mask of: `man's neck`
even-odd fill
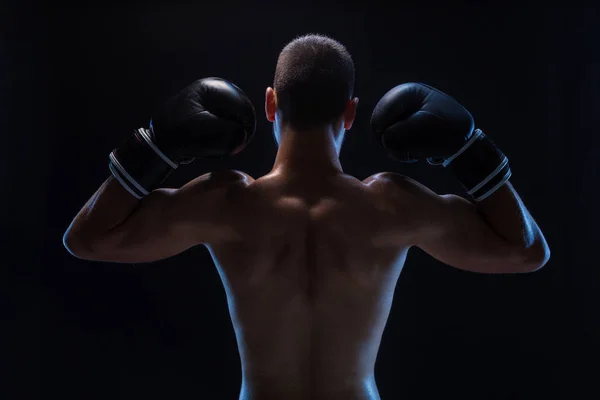
[[[310,177],[341,174],[343,171],[339,160],[338,149],[341,143],[336,143],[335,136],[331,129],[323,129],[318,131],[300,132],[292,130],[286,130],[281,132],[281,138],[275,162],[272,171],[279,173],[283,173],[299,177],[304,176]]]

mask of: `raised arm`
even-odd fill
[[[448,95],[425,84],[408,83],[397,86],[384,95],[375,108],[370,122],[374,132],[392,158],[406,162],[426,160],[431,164],[448,168],[465,189],[469,200],[453,195],[440,196],[414,181],[392,174],[390,180],[394,183],[391,197],[397,199],[394,206],[408,209],[398,209],[397,213],[407,213],[406,217],[410,222],[411,242],[438,259],[454,267],[477,272],[523,272],[536,270],[547,262],[551,253],[543,235],[509,181],[512,174],[507,156],[479,129],[474,129],[474,119],[464,107]]]
[[[223,240],[228,226],[222,219],[226,209],[229,189],[245,184],[248,176],[234,171],[205,175],[178,189],[164,189],[159,186],[179,166],[188,164],[197,158],[224,158],[242,150],[254,136],[255,122],[254,109],[249,99],[236,85],[218,78],[207,78],[193,82],[168,101],[153,119],[149,129],[140,128],[109,155],[109,168],[112,175],[96,192],[77,215],[63,237],[65,246],[75,256],[93,260],[119,262],[150,262],[175,255],[197,244]]]
[[[227,221],[228,199],[250,182],[250,177],[238,171],[222,171],[217,173],[209,173],[195,179],[178,189],[156,189],[140,201],[133,197],[111,176],[88,201],[76,216],[63,237],[64,244],[71,254],[79,258],[96,261],[127,263],[140,263],[157,261],[176,255],[198,244],[217,243],[234,239],[235,232],[231,228]]]
[[[510,183],[505,183],[501,188],[484,200],[475,204],[457,195],[439,195],[412,179],[396,174],[387,174],[390,193],[389,199],[394,202],[396,213],[402,220],[398,222],[398,229],[404,232],[403,238],[408,234],[409,243],[421,249],[443,263],[464,270],[483,273],[514,273],[535,271],[545,265],[550,256],[549,248],[543,234]]]

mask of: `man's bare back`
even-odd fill
[[[378,103],[371,120],[373,130],[386,149],[398,159],[438,161],[437,150],[444,148],[443,158],[466,189],[471,201],[455,195],[439,195],[407,177],[390,173],[377,174],[363,182],[344,173],[338,157],[345,133],[352,127],[359,99],[353,97],[354,65],[343,45],[322,36],[311,35],[293,40],[279,55],[274,88],[266,88],[265,113],[279,147],[271,173],[255,181],[244,173],[227,170],[206,174],[175,190],[159,187],[171,171],[195,158],[233,155],[246,146],[254,133],[254,110],[250,101],[238,87],[216,77],[198,80],[180,92],[148,129],[142,128],[111,153],[109,166],[112,174],[80,210],[62,238],[71,254],[89,260],[125,263],[146,263],[174,256],[198,244],[208,246],[225,286],[242,362],[242,400],[291,399],[379,399],[374,377],[374,365],[396,285],[409,248],[414,245],[445,264],[468,271],[484,273],[515,273],[536,271],[549,260],[549,248],[542,233],[509,181],[511,173],[506,156],[479,130],[474,130],[472,116],[450,97],[424,84],[409,83],[392,88]],[[313,57],[317,49],[323,57]]]
[[[280,175],[270,174],[254,181],[250,178],[230,196],[225,225],[232,227],[235,233],[233,241],[208,246],[218,268],[227,292],[230,312],[236,331],[244,378],[242,398],[265,399],[271,398],[334,399],[375,399],[379,397],[374,381],[374,365],[382,334],[388,317],[396,283],[407,253],[407,246],[387,246],[382,238],[390,232],[391,215],[382,191],[382,180],[374,177],[362,182],[346,174],[314,179],[304,184]]]

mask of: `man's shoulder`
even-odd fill
[[[194,179],[183,187],[186,188],[191,192],[204,192],[239,187],[245,187],[251,184],[254,180],[251,176],[241,171],[230,169],[224,169],[222,170],[218,170],[206,173]]]
[[[416,194],[425,190],[429,190],[426,186],[411,178],[401,174],[390,172],[380,172],[366,178],[363,183],[367,185],[373,185],[385,188],[394,191],[400,190]]]
[[[227,185],[234,184],[244,185],[248,185],[255,180],[248,174],[244,172],[238,170],[232,169],[224,169],[215,171],[205,174],[207,177],[209,179],[216,183]]]
[[[224,211],[231,202],[231,199],[239,196],[243,190],[253,182],[253,178],[249,175],[243,172],[231,169],[224,169],[206,173],[192,180],[178,190],[177,191],[182,206],[188,206],[193,209],[204,208],[210,210],[215,214],[219,214],[219,211]]]
[[[236,232],[233,228],[236,224],[235,217],[240,214],[237,210],[240,204],[244,205],[245,189],[254,181],[251,176],[241,171],[230,169],[223,169],[210,172],[197,177],[178,190],[180,200],[177,204],[176,212],[180,215],[183,225],[192,226],[195,230],[203,232],[203,242],[210,243],[218,243],[232,240],[236,238]],[[205,233],[208,228],[211,234]]]

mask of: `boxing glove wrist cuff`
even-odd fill
[[[173,169],[177,169],[178,165],[172,160],[165,155],[153,142],[151,138],[153,136],[153,129],[152,125],[149,129],[139,128],[137,132],[145,141],[148,146],[166,163]]]
[[[132,195],[138,199],[143,198],[164,181],[177,166],[177,164],[158,149],[151,139],[151,135],[148,129],[140,128],[131,135],[122,145],[111,152],[109,156],[109,167],[110,171],[117,181]]]
[[[481,130],[477,129],[467,143],[456,153],[451,157],[444,161],[443,165],[450,168],[470,196],[476,201],[481,201],[488,197],[499,189],[510,178],[512,173],[507,158]]]

